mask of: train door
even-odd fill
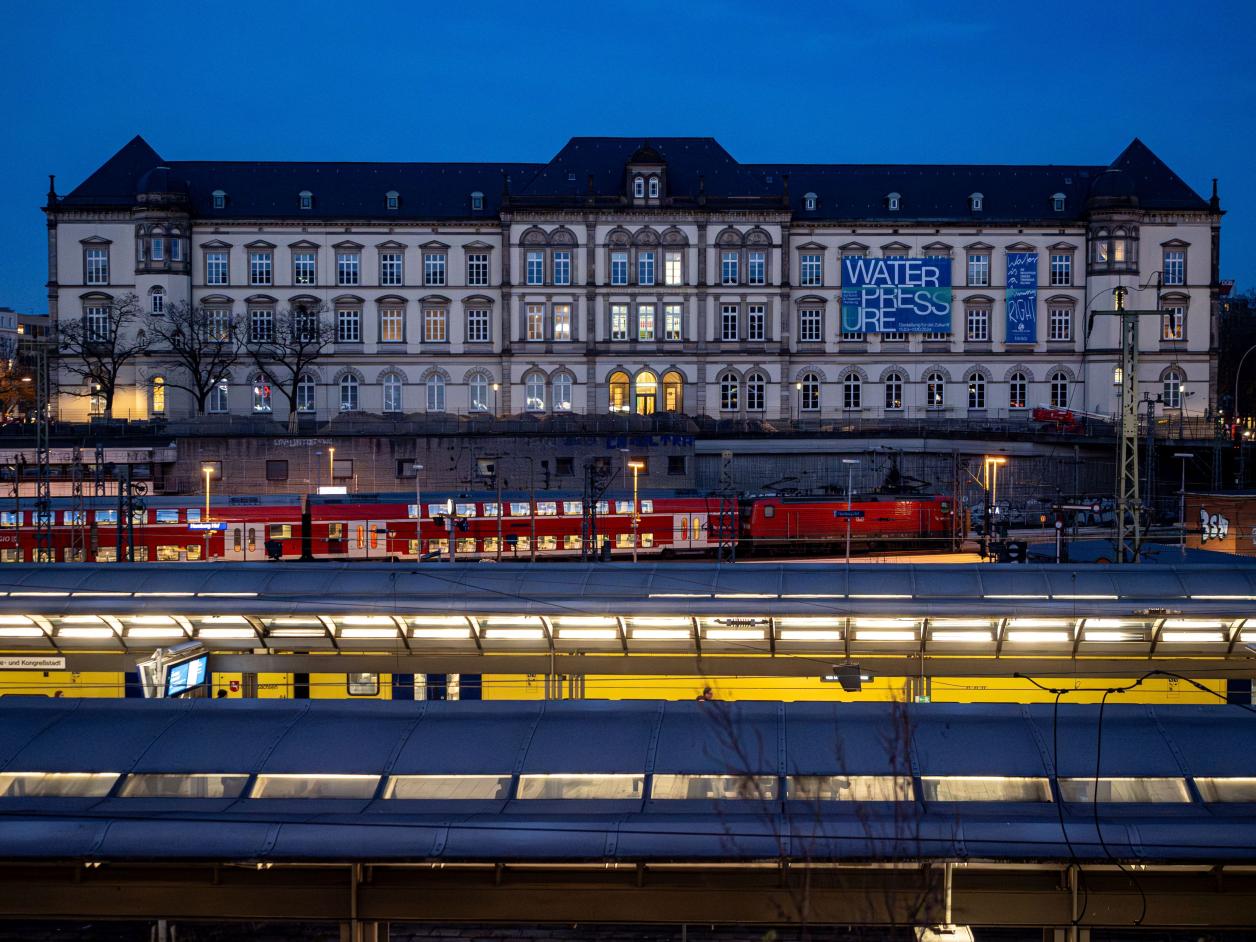
[[[247,530],[249,526],[256,526],[244,521],[228,521],[223,536],[224,546],[223,557],[224,561],[239,562],[246,561],[247,557],[248,534]]]
[[[688,548],[697,549],[705,549],[712,545],[709,532],[709,516],[704,512],[678,516],[688,517],[688,542],[684,545]]]

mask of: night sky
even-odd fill
[[[701,0],[607,4],[358,2],[8,2],[3,4],[4,57],[0,96],[0,302],[21,311],[46,311],[46,237],[41,206],[51,171],[65,194],[138,132],[167,159],[545,161],[572,135],[712,135],[741,161],[839,162],[1108,163],[1137,135],[1205,198],[1216,175],[1224,208],[1222,277],[1256,288],[1256,73],[1251,46],[1256,30],[1256,2],[1025,3],[814,2],[805,4]]]

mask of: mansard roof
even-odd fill
[[[925,165],[740,163],[712,137],[573,137],[548,163],[434,163],[166,161],[138,135],[57,204],[66,207],[134,206],[141,179],[159,167],[189,193],[192,214],[200,218],[382,218],[386,193],[393,190],[402,196],[399,209],[388,211],[388,218],[495,218],[506,195],[515,206],[557,207],[591,200],[603,208],[624,202],[624,168],[646,154],[667,166],[669,206],[692,207],[703,202],[711,209],[784,207],[787,193],[792,213],[805,220],[968,222],[974,218],[968,196],[979,191],[984,197],[980,219],[985,221],[1042,220],[1076,221],[1085,218],[1093,184],[1106,170],[1120,170],[1144,209],[1207,211],[1210,205],[1137,138],[1109,165]],[[313,208],[301,210],[298,193],[313,193]],[[226,192],[225,206],[213,208],[213,191]],[[483,193],[483,209],[472,209],[471,193]],[[817,209],[804,208],[807,193],[817,194]],[[1065,196],[1064,211],[1053,208],[1057,193]],[[891,193],[900,195],[895,210],[886,197]]]

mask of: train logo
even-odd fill
[[[1200,508],[1201,545],[1206,544],[1209,540],[1218,541],[1226,539],[1230,524],[1228,518],[1221,514],[1209,514],[1206,508]]]

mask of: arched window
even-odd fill
[[[546,383],[544,374],[534,372],[527,376],[525,382],[525,407],[528,412],[544,412],[546,408]]]
[[[164,376],[158,375],[151,378],[151,400],[152,404],[151,411],[154,414],[164,414],[166,409],[166,381]]]
[[[739,385],[737,377],[730,373],[725,373],[720,378],[720,411],[737,411],[739,407]],[[753,403],[753,394],[747,397]],[[753,378],[759,374],[752,374]]]
[[[1069,379],[1066,373],[1059,369],[1049,376],[1050,394],[1050,404],[1052,408],[1067,409],[1069,401]]]
[[[970,210],[975,212],[983,210],[983,194],[979,192],[974,192],[969,196]]]
[[[656,411],[658,386],[655,374],[647,370],[637,374],[635,381],[635,413],[642,415],[651,415]]]
[[[154,315],[163,315],[165,311],[165,292],[163,288],[159,286],[155,286],[150,291],[150,312]]]
[[[340,398],[339,405],[340,411],[358,411],[360,401],[360,383],[353,374],[347,374],[340,380],[339,387]]]
[[[312,208],[313,197],[312,192],[305,190],[299,193],[299,207],[303,210],[307,210]]]
[[[469,385],[469,404],[471,412],[487,412],[490,407],[490,385],[487,377],[483,374],[477,373],[470,378]]]
[[[629,410],[628,400],[629,396],[629,378],[627,374],[621,371],[615,371],[609,378],[608,384],[609,392],[609,411],[614,413],[625,412]]]
[[[683,391],[684,381],[682,375],[677,371],[672,370],[664,373],[662,380],[663,388],[663,411],[672,412],[684,412]]]
[[[649,178],[648,187],[649,198],[658,198],[659,194],[659,181],[658,177],[653,176]]]
[[[1182,408],[1184,391],[1184,380],[1181,373],[1174,370],[1165,374],[1163,381],[1163,398],[1165,407],[1175,409]]]
[[[945,406],[945,379],[939,371],[932,371],[926,377],[926,408],[941,408]]]
[[[843,378],[843,409],[848,410],[857,410],[862,408],[862,384],[860,376],[850,372]]]
[[[105,397],[100,383],[92,381],[88,385],[89,409],[89,415],[94,416],[100,416],[104,415],[105,407]]]
[[[800,389],[798,390],[800,399],[799,405],[800,411],[819,411],[821,400],[821,386],[819,378],[814,372],[806,372],[800,378],[799,383]]]
[[[228,412],[229,386],[227,378],[222,378],[212,388],[209,395],[207,405],[207,411],[213,413],[224,413]]]
[[[252,412],[260,414],[268,414],[272,412],[272,403],[271,399],[272,391],[269,381],[263,374],[256,374],[252,380]]]
[[[752,371],[746,378],[746,409],[752,411],[765,411],[766,405],[767,377],[759,371]]]
[[[426,379],[426,407],[428,412],[446,412],[446,383],[444,377],[438,373],[434,373]]]
[[[1028,379],[1023,372],[1018,371],[1011,374],[1009,381],[1009,409],[1027,409],[1027,397]]]
[[[553,412],[572,412],[573,400],[573,379],[570,374],[560,373],[554,379],[552,384],[553,398]]]
[[[968,378],[968,408],[977,410],[986,409],[986,381],[984,375],[974,372]]]
[[[297,398],[296,407],[298,412],[311,413],[315,411],[315,403],[316,383],[313,377],[308,373],[302,375],[297,385]]]
[[[645,193],[644,186],[644,180],[641,176],[634,177],[633,186],[633,194],[635,198],[643,198]]]
[[[383,398],[383,404],[382,411],[386,413],[399,413],[403,411],[403,382],[401,377],[395,373],[387,373],[383,378],[382,384]]]
[[[804,206],[806,210],[812,211],[816,209],[817,205],[817,194],[813,192],[807,192],[804,197]]]
[[[903,406],[904,377],[901,373],[893,372],[886,376],[884,392],[884,406],[886,410],[901,410]]]

